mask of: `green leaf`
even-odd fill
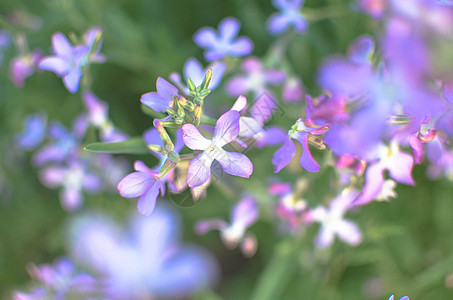
[[[150,152],[147,147],[142,137],[135,137],[128,140],[120,142],[106,143],[93,143],[88,145],[84,147],[84,151],[85,150],[92,152],[106,153],[119,154],[146,154]]]

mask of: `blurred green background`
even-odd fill
[[[308,229],[304,236],[291,237],[276,230],[275,221],[268,213],[252,229],[259,241],[259,250],[252,259],[244,259],[238,250],[225,250],[216,232],[200,237],[192,233],[193,224],[198,219],[219,216],[229,219],[229,210],[238,199],[212,186],[208,197],[193,207],[179,209],[185,222],[185,240],[201,244],[213,251],[220,261],[224,278],[216,290],[201,294],[196,298],[211,299],[385,299],[394,292],[398,297],[407,294],[413,299],[453,299],[453,207],[451,182],[444,180],[433,182],[425,180],[425,165],[415,167],[416,187],[398,186],[398,198],[389,203],[374,203],[349,216],[363,229],[364,241],[359,247],[351,247],[337,241],[330,250],[314,251],[312,240],[318,229],[316,225]],[[103,52],[109,61],[105,64],[92,66],[93,91],[110,105],[110,115],[117,126],[132,136],[139,135],[152,125],[152,120],[140,111],[139,98],[144,93],[155,90],[157,76],[167,77],[171,71],[181,72],[184,63],[191,55],[203,61],[202,52],[192,41],[193,34],[202,26],[216,26],[225,16],[234,16],[242,22],[241,35],[249,36],[255,43],[254,55],[263,57],[273,39],[265,29],[266,20],[275,10],[269,1],[171,0],[164,1],[142,0],[1,0],[0,13],[3,19],[15,11],[22,11],[40,18],[43,26],[36,30],[21,30],[27,37],[30,49],[39,48],[49,54],[51,37],[54,32],[81,34],[90,27],[101,25],[104,29]],[[46,111],[50,120],[58,120],[69,127],[77,113],[83,110],[80,94],[70,95],[52,72],[40,72],[28,79],[24,89],[17,89],[8,79],[9,60],[17,53],[13,46],[7,49],[0,75],[0,297],[8,299],[12,289],[23,288],[29,278],[25,268],[27,262],[48,263],[65,253],[65,225],[72,216],[60,207],[57,190],[49,190],[41,185],[27,155],[16,150],[12,137],[22,130],[24,116],[30,113]],[[354,1],[332,0],[307,0],[305,7],[309,9],[328,9],[337,16],[313,22],[306,35],[295,37],[287,53],[297,73],[301,75],[308,91],[315,94],[319,91],[314,82],[314,76],[321,61],[329,54],[345,52],[349,43],[364,32],[375,36],[379,26],[373,19],[352,10]],[[83,210],[97,209],[106,211],[121,220],[136,208],[136,202],[122,198],[114,193],[87,197]],[[317,177],[305,196],[313,204],[323,202],[330,177],[328,172]],[[271,174],[269,163],[274,148],[252,157],[255,166],[266,160],[255,172],[262,175],[252,177],[250,186],[266,184],[262,180],[266,174]],[[212,105],[232,104],[233,100],[220,91],[213,95]],[[283,179],[294,183],[297,176],[310,176],[301,169],[295,174],[288,169],[280,173]],[[153,158],[138,157],[151,163]]]

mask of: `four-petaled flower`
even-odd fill
[[[343,216],[351,206],[352,201],[358,196],[359,192],[354,190],[345,189],[342,193],[331,202],[328,209],[320,206],[308,212],[305,218],[305,222],[317,222],[321,223],[321,230],[316,238],[315,243],[318,247],[323,248],[327,247],[331,245],[336,234],[341,239],[351,245],[357,245],[363,240],[359,229],[355,224],[350,221],[343,219]]]
[[[170,107],[170,103],[173,99],[171,98],[178,95],[178,89],[163,78],[159,77],[156,83],[157,92],[153,92],[147,93],[142,96],[140,101],[152,109],[157,112],[166,112],[166,109]]]
[[[194,36],[194,41],[201,47],[206,48],[205,57],[208,61],[213,61],[220,60],[227,55],[236,56],[244,56],[250,54],[253,49],[253,43],[248,37],[240,37],[235,40],[240,28],[240,24],[237,19],[230,17],[223,19],[219,25],[219,35],[217,35],[214,29],[210,27],[201,28]]]
[[[300,11],[301,7],[303,4],[304,0],[273,0],[273,5],[281,11],[272,15],[268,21],[268,29],[271,34],[277,35],[287,30],[288,27],[292,25],[299,33],[303,33],[307,27],[307,21],[303,16]]]
[[[55,72],[58,76],[63,77],[63,81],[67,89],[72,93],[77,92],[82,74],[82,68],[91,62],[103,63],[106,59],[97,52],[90,56],[97,32],[101,29],[91,29],[86,35],[85,39],[87,43],[73,47],[64,34],[58,32],[53,35],[52,40],[53,50],[55,55],[43,58],[39,64],[39,69],[47,70]],[[94,50],[99,51],[99,48]]]
[[[188,299],[193,294],[215,283],[218,276],[218,267],[214,257],[208,252],[202,248],[183,243],[179,240],[181,235],[181,222],[175,212],[169,207],[158,205],[152,216],[146,217],[134,214],[128,229],[120,226],[104,216],[92,215],[84,216],[72,223],[71,249],[78,260],[96,271],[104,284],[104,294],[102,299]]]
[[[231,225],[221,219],[200,220],[195,225],[195,231],[199,234],[203,234],[211,230],[220,230],[222,241],[229,248],[235,248],[239,243],[241,246],[241,250],[245,256],[250,257],[254,255],[257,249],[257,244],[256,237],[250,233],[246,233],[247,228],[254,224],[257,221],[259,213],[256,201],[252,198],[246,195],[233,209],[231,219]]]
[[[193,188],[201,185],[208,181],[211,175],[211,165],[215,159],[219,162],[225,172],[232,175],[249,178],[253,171],[253,166],[250,160],[244,154],[235,152],[227,152],[222,147],[227,144],[236,139],[239,133],[239,112],[231,110],[221,116],[218,120],[216,124],[213,138],[210,140],[206,139],[193,124],[187,124],[183,125],[182,130],[184,142],[187,147],[193,150],[201,150],[203,152],[190,161],[189,165],[187,181],[188,185]]]

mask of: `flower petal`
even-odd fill
[[[200,47],[207,48],[212,47],[217,44],[217,38],[216,33],[214,29],[210,27],[204,27],[197,31],[195,35],[194,34],[194,39],[195,43],[199,45]]]
[[[247,100],[245,96],[240,95],[237,99],[233,106],[230,110],[235,110],[239,112],[241,112],[245,107],[246,109],[247,104]]]
[[[52,38],[52,43],[55,54],[65,57],[71,57],[72,55],[72,46],[64,34],[60,33],[55,33]]]
[[[183,125],[181,130],[183,135],[183,138],[185,145],[189,148],[193,150],[204,150],[211,146],[211,141],[205,138],[196,127],[192,124],[186,124],[184,125]]]
[[[226,41],[230,41],[235,37],[236,37],[238,33],[240,28],[240,24],[238,20],[232,17],[228,17],[228,18],[223,19],[219,25],[219,33],[222,40]]]
[[[156,205],[156,201],[160,190],[160,187],[159,180],[156,180],[152,186],[140,197],[137,203],[137,207],[140,214],[147,216],[149,216],[153,211]]]
[[[277,35],[283,32],[288,28],[289,22],[288,18],[285,16],[279,13],[274,13],[270,18],[267,23],[267,27],[270,33],[274,35]]]
[[[259,213],[256,201],[250,196],[245,196],[234,208],[232,214],[232,226],[238,226],[242,228],[246,228],[250,226],[255,223],[258,218]]]
[[[59,75],[59,76],[63,76],[69,72],[70,68],[70,64],[65,60],[59,57],[46,57],[41,60],[39,64],[39,68],[43,70],[47,70],[52,71]]]
[[[298,140],[301,144],[303,149],[302,154],[300,159],[300,163],[303,168],[309,172],[317,172],[321,169],[320,168],[319,164],[315,161],[311,154],[308,144],[308,135],[307,133],[299,132],[298,136]]]
[[[240,129],[239,136],[246,137],[254,136],[255,135],[263,131],[263,128],[261,124],[256,120],[252,118],[248,117],[240,117],[239,121],[240,125]]]
[[[187,184],[192,188],[198,187],[208,181],[211,175],[211,165],[214,159],[210,157],[204,152],[193,159],[189,163],[187,180]]]
[[[80,190],[76,188],[64,188],[60,193],[60,202],[63,208],[68,211],[72,211],[80,207],[81,204],[83,199]]]
[[[168,108],[171,100],[161,98],[157,92],[151,92],[143,95],[142,96],[140,100],[144,105],[146,105],[152,109],[157,112],[166,112],[166,108]]]
[[[220,148],[234,140],[238,136],[239,132],[239,120],[240,116],[237,111],[230,110],[224,114],[217,120],[213,138],[212,140],[215,145]]]
[[[232,175],[237,176],[248,178],[252,174],[253,170],[253,165],[247,156],[241,153],[233,152],[228,152],[223,150],[222,153],[224,155],[220,155],[215,158],[220,164],[225,172]]]
[[[273,157],[272,162],[274,166],[274,173],[278,173],[282,168],[289,164],[293,157],[294,157],[296,148],[292,140],[288,137],[287,138],[285,142],[275,153]]]
[[[209,87],[211,90],[216,88],[220,83],[224,73],[226,69],[226,65],[224,63],[220,62],[207,66],[209,67],[207,68],[212,70],[212,75]]]
[[[317,236],[315,240],[315,243],[317,247],[321,248],[325,248],[329,246],[333,243],[334,237],[334,233],[331,229],[326,227],[327,226],[322,226],[320,232]]]
[[[195,227],[195,232],[198,234],[204,234],[212,230],[218,230],[220,231],[225,229],[228,225],[224,220],[218,219],[212,219],[208,220],[200,220],[196,222]]]
[[[247,55],[251,53],[253,49],[253,42],[248,38],[244,37],[240,37],[228,47],[228,53],[232,56],[243,56]]]
[[[370,165],[366,171],[365,178],[365,184],[361,194],[357,198],[357,199],[353,201],[352,205],[357,206],[366,204],[374,200],[378,196],[382,189],[384,183],[384,179],[383,172],[384,170],[383,166],[378,163],[373,163],[375,164]]]
[[[351,245],[358,245],[362,240],[362,236],[359,228],[353,223],[347,220],[342,220],[341,222],[337,222],[336,225],[336,232],[341,239],[347,243]]]
[[[413,185],[415,184],[411,174],[412,169],[414,161],[413,157],[406,153],[402,152],[398,152],[393,155],[387,168],[389,171],[390,177],[399,182],[404,184]]]
[[[73,68],[68,74],[63,77],[63,81],[65,85],[69,92],[73,93],[77,92],[79,86],[81,75],[82,77],[82,71],[78,68]]]
[[[189,58],[185,64],[184,67],[184,74],[185,78],[184,79],[190,78],[194,83],[197,87],[200,86],[204,78],[204,70],[200,62],[194,58]]]
[[[158,77],[156,84],[157,91],[159,96],[166,101],[168,100],[169,102],[171,101],[173,96],[178,94],[178,89],[170,83],[161,77]]]
[[[118,184],[118,189],[121,196],[128,198],[135,198],[140,196],[144,194],[150,187],[154,183],[155,179],[145,173],[141,172],[134,172],[129,174],[121,180]]]

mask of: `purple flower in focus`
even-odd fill
[[[200,86],[203,80],[205,75],[210,68],[212,71],[212,75],[210,83],[208,88],[211,90],[215,89],[220,83],[224,73],[226,69],[226,65],[221,62],[217,62],[210,64],[207,68],[203,68],[200,62],[194,58],[189,58],[186,62],[184,66],[184,79],[190,78],[194,83],[196,87]],[[170,79],[182,90],[187,94],[189,94],[189,89],[185,85],[181,79],[180,75],[177,73],[170,74]]]
[[[38,49],[32,52],[24,55],[17,56],[13,58],[10,64],[10,71],[9,76],[11,80],[16,86],[16,87],[20,88],[24,87],[25,83],[25,79],[31,76],[35,71],[39,60],[41,59],[42,55]]]
[[[159,178],[159,173],[150,169],[141,161],[136,161],[134,164],[134,168],[136,172],[130,174],[123,178],[118,184],[119,193],[126,198],[139,198],[137,205],[138,211],[145,216],[149,216],[154,210],[159,192],[163,196],[165,193],[165,182]]]
[[[295,139],[299,141],[302,147],[302,154],[300,160],[301,167],[310,172],[318,172],[320,168],[319,164],[314,159],[311,154],[310,150],[308,146],[308,142],[310,135],[320,135],[324,133],[328,130],[328,124],[324,123],[322,126],[312,127],[307,126],[310,122],[309,114],[307,109],[307,115],[306,119],[299,119],[288,132],[288,135],[285,140],[283,145],[276,151],[273,157],[272,162],[274,166],[274,173],[278,173],[279,171],[290,163],[295,154],[296,147],[292,139]]]
[[[194,36],[194,40],[196,44],[203,48],[206,48],[205,56],[206,60],[211,61],[221,60],[223,58],[227,55],[236,56],[245,56],[251,53],[253,49],[253,43],[248,37],[240,37],[235,40],[240,28],[240,24],[238,20],[231,17],[229,17],[222,20],[219,25],[219,33],[218,35],[212,27],[205,27],[198,30]]]
[[[273,5],[281,11],[278,13],[274,13],[270,18],[267,25],[269,32],[274,35],[277,35],[282,33],[288,29],[288,27],[292,26],[300,33],[304,33],[308,25],[306,20],[303,16],[300,11],[303,4],[305,0],[273,0]]]
[[[121,227],[104,217],[92,215],[85,216],[72,223],[71,230],[73,234],[69,240],[71,249],[75,256],[82,263],[97,271],[105,285],[104,299],[187,299],[194,293],[215,283],[218,277],[218,266],[212,255],[200,247],[184,244],[179,241],[181,234],[180,229],[181,223],[175,212],[166,206],[158,205],[152,215],[148,217],[134,215],[128,228]]]
[[[153,92],[147,93],[142,96],[140,101],[145,105],[146,105],[152,109],[157,112],[166,112],[166,109],[170,107],[170,103],[173,101],[172,96],[178,96],[178,89],[163,78],[159,77],[156,83],[157,92]]]
[[[83,94],[83,99],[86,109],[87,107],[89,120],[95,127],[100,129],[100,133],[101,141],[106,142],[117,142],[126,140],[128,136],[116,128],[108,118],[108,104],[98,99],[92,92],[88,91]]]
[[[84,298],[91,294],[92,295],[98,288],[98,282],[90,275],[83,273],[76,273],[74,263],[66,258],[61,258],[54,263],[54,265],[45,265],[37,266],[33,264],[29,264],[28,271],[31,277],[42,285],[44,285],[33,289],[31,293],[27,294],[21,292],[17,292],[13,295],[15,300],[40,300],[49,299],[62,300],[67,299],[68,294],[75,296]]]
[[[208,181],[211,175],[211,165],[215,159],[219,162],[225,172],[232,175],[249,178],[253,171],[253,166],[250,160],[244,154],[235,152],[227,152],[222,147],[227,144],[236,139],[239,133],[239,120],[240,116],[237,111],[231,110],[221,116],[218,120],[216,124],[213,138],[210,140],[206,139],[193,124],[186,124],[182,126],[182,130],[184,142],[187,147],[193,150],[201,150],[203,152],[190,161],[189,165],[187,181],[188,185],[193,188],[201,185]]]
[[[351,206],[352,202],[356,199],[359,194],[359,191],[346,189],[342,193],[331,202],[328,209],[320,206],[308,212],[306,216],[306,222],[318,222],[321,224],[321,228],[320,232],[316,238],[315,243],[317,247],[324,248],[329,246],[333,243],[335,235],[347,243],[353,245],[358,245],[362,240],[362,236],[358,227],[350,221],[342,219],[344,215]]]
[[[387,147],[381,144],[369,157],[375,157],[367,168],[365,175],[365,185],[361,193],[353,203],[354,206],[357,206],[366,204],[377,198],[382,192],[385,183],[384,172],[387,169],[391,178],[400,183],[411,185],[415,184],[412,178],[411,173],[414,162],[414,160],[412,156],[399,150],[399,147],[396,141],[392,141],[391,147]]]
[[[32,150],[41,144],[44,139],[46,132],[46,128],[47,116],[42,113],[37,113],[35,114],[29,115],[25,118],[24,125],[24,129],[22,133],[16,136],[16,142],[20,148],[28,150]]]
[[[89,193],[96,193],[100,191],[102,186],[101,179],[95,174],[88,171],[85,163],[79,160],[71,160],[67,166],[53,166],[47,167],[40,171],[40,179],[43,184],[44,185],[50,188],[56,188],[60,186],[62,187],[60,194],[60,202],[63,208],[68,211],[73,211],[79,208],[83,202],[83,196],[82,191],[84,190]]]
[[[195,225],[195,231],[199,234],[204,234],[209,231],[214,230],[219,230],[221,235],[222,240],[226,247],[233,248],[240,244],[242,252],[245,256],[250,257],[254,255],[257,249],[257,244],[256,237],[250,233],[246,233],[246,230],[258,220],[259,213],[256,201],[252,198],[246,195],[233,209],[231,219],[231,225],[221,219],[199,220]]]
[[[282,84],[285,80],[286,75],[283,71],[274,69],[268,70],[264,69],[263,65],[259,59],[254,57],[245,59],[242,64],[242,68],[246,75],[244,76],[237,76],[233,78],[228,82],[227,86],[227,90],[229,94],[233,96],[237,96],[245,94],[252,91],[255,95],[255,97],[265,92],[269,92],[266,90],[267,85],[275,85]]]

